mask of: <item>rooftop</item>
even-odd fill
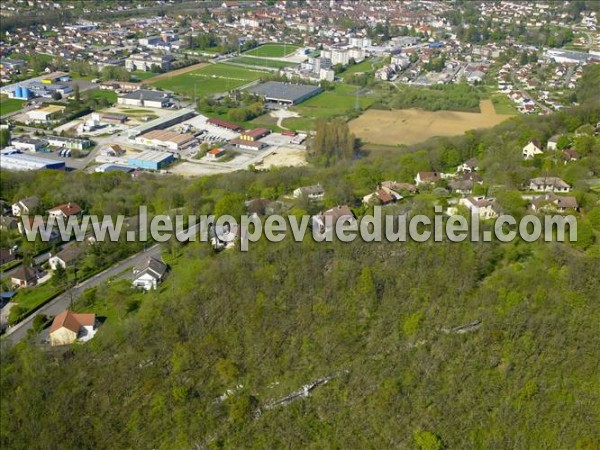
[[[280,99],[294,102],[306,96],[315,94],[321,91],[321,88],[317,86],[301,84],[270,81],[248,88],[248,91],[265,97],[268,99]]]

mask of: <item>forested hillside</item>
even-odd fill
[[[2,174],[1,191],[9,201],[44,190],[43,205],[60,201],[67,193],[91,212],[133,215],[138,204],[147,204],[154,213],[182,209],[194,213],[242,212],[245,198],[280,199],[297,187],[321,182],[327,191],[323,205],[294,202],[288,206],[291,214],[314,213],[325,207],[349,203],[359,215],[367,210],[356,201],[384,180],[411,181],[418,170],[449,170],[468,158],[479,157],[485,178],[484,190],[495,189],[505,208],[516,214],[525,214],[525,206],[515,199],[524,180],[547,172],[572,179],[580,206],[581,243],[512,243],[316,243],[309,237],[299,244],[289,238],[277,244],[261,240],[244,253],[234,249],[215,254],[207,243],[165,246],[164,258],[172,266],[165,283],[152,293],[137,294],[126,281],[117,281],[87,292],[74,306],[77,311],[94,312],[107,318],[92,341],[65,349],[44,350],[30,341],[2,349],[0,446],[12,449],[51,448],[382,448],[599,449],[600,385],[598,361],[600,310],[600,195],[582,181],[600,176],[600,147],[597,136],[585,133],[573,138],[584,158],[568,166],[561,161],[522,162],[521,147],[532,138],[544,142],[555,133],[572,133],[600,120],[597,103],[545,117],[516,117],[492,130],[469,133],[460,138],[436,139],[415,147],[321,167],[237,173],[191,180],[150,176],[135,180],[123,175],[48,173]],[[405,201],[411,209],[428,211],[448,198],[428,191]],[[309,384],[308,395],[291,396]]]

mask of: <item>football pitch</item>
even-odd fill
[[[243,54],[262,57],[283,57],[287,56],[291,54],[299,48],[299,46],[291,44],[264,44],[264,45],[251,49]]]
[[[269,73],[266,71],[241,67],[225,64],[213,64],[194,71],[161,79],[154,82],[150,79],[148,83],[155,87],[171,91],[191,97],[195,94],[199,97],[220,93],[224,93],[259,79]]]

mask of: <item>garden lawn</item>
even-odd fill
[[[15,99],[11,99],[4,95],[0,95],[0,116],[20,110],[25,102],[26,101]]]

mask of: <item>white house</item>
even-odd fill
[[[530,180],[529,187],[530,190],[538,192],[570,192],[571,186],[561,179],[557,177],[538,177]]]
[[[457,173],[465,172],[468,173],[474,172],[478,170],[478,163],[476,159],[472,158],[463,163],[457,167]]]
[[[436,172],[419,172],[415,178],[415,182],[417,185],[426,183],[433,184],[443,179],[444,177],[442,173]]]
[[[459,200],[459,204],[464,206],[468,208],[472,213],[479,215],[480,219],[491,219],[496,218],[500,215],[500,210],[496,202],[496,199],[490,197],[488,198],[484,196],[478,196],[476,197],[469,197],[463,198]]]
[[[158,284],[163,280],[168,269],[167,265],[158,259],[151,256],[144,265],[133,269],[133,286],[136,288],[140,288],[146,290],[156,289]]]
[[[386,186],[379,185],[376,191],[365,196],[364,196],[362,200],[364,204],[370,204],[373,202],[383,205],[390,204],[403,199],[402,195]]]
[[[535,212],[564,212],[570,209],[578,211],[580,209],[576,198],[571,196],[558,196],[551,192],[543,195],[532,200],[531,209]]]
[[[66,204],[59,205],[47,211],[49,216],[49,220],[51,218],[57,219],[60,218],[65,219],[71,216],[75,216],[81,213],[83,211],[78,204],[74,202],[70,202]]]
[[[83,248],[79,246],[75,245],[69,245],[59,252],[49,258],[48,262],[52,270],[56,270],[60,266],[65,269],[75,263],[85,252]]]
[[[337,222],[344,219],[348,223],[356,223],[356,219],[351,209],[347,206],[341,206],[339,205],[312,217],[312,222],[313,228],[320,230],[321,234],[329,231],[335,229]]]
[[[547,150],[556,150],[557,148],[558,139],[560,138],[560,135],[553,135],[547,142]]]
[[[524,159],[531,159],[535,156],[543,153],[536,141],[530,141],[522,150],[522,154]]]
[[[38,207],[39,203],[39,198],[35,196],[31,196],[33,197],[28,197],[18,201],[12,205],[12,212],[13,216],[17,217],[23,215],[29,215]]]
[[[312,201],[319,201],[323,199],[325,194],[324,188],[319,184],[310,186],[303,187],[299,187],[293,191],[293,197],[298,198],[305,197]]]

